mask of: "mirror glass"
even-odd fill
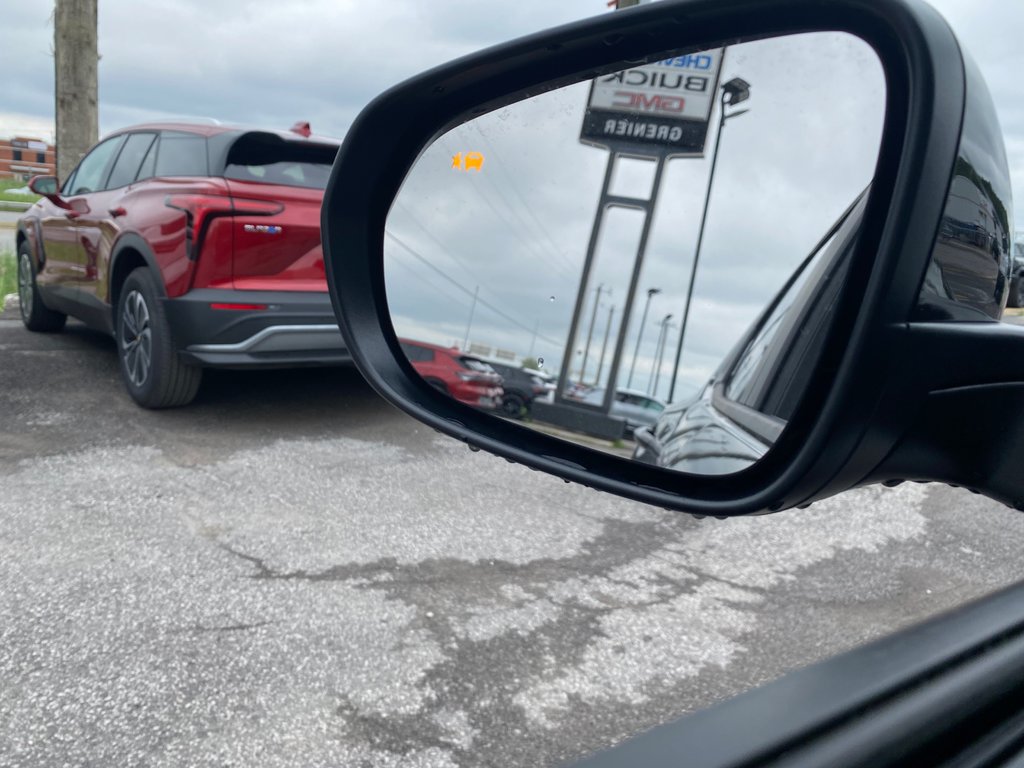
[[[386,289],[393,325],[413,369],[434,387],[461,402],[585,446],[680,471],[720,475],[745,469],[769,451],[798,403],[828,323],[877,158],[885,112],[885,78],[877,56],[864,41],[842,33],[811,33],[654,57],[650,62],[523,100],[460,125],[434,141],[415,163],[390,209],[385,238]]]
[[[52,176],[37,176],[30,179],[29,188],[37,194],[45,196],[54,195],[58,194],[58,185],[56,177]]]

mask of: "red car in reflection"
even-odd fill
[[[467,405],[490,410],[499,408],[502,403],[503,392],[501,376],[485,362],[475,357],[463,353],[456,347],[448,348],[419,341],[400,339],[401,347],[408,360],[423,379],[440,391]]]
[[[156,408],[185,405],[197,394],[203,367],[269,367],[352,363],[337,326],[328,293],[321,246],[320,215],[323,194],[340,141],[312,135],[307,124],[298,122],[289,132],[216,125],[164,123],[141,125],[114,132],[91,149],[61,186],[55,177],[34,177],[29,186],[43,197],[17,222],[19,293],[22,321],[32,331],[59,331],[69,314],[116,337],[122,377],[130,394],[141,406]]]

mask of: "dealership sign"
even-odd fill
[[[717,86],[723,50],[717,49],[677,57],[601,76],[593,80],[580,138],[583,143],[624,151],[693,156],[702,156]]]

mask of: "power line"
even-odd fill
[[[573,265],[560,249],[546,228],[534,212],[532,207],[528,204],[515,182],[514,177],[506,172],[504,164],[498,163],[495,167],[499,168],[501,173],[507,181],[509,187],[522,205],[521,209],[513,208],[513,210],[525,210],[541,234],[547,241],[553,255],[564,260],[567,266],[571,271],[577,269],[579,265]],[[480,127],[478,121],[473,120],[472,124],[488,148],[488,155],[498,155],[493,144]],[[499,192],[504,198],[504,194],[499,187]]]
[[[437,239],[419,220],[410,208],[400,201],[396,203],[396,207],[402,211],[438,248],[440,253],[451,259],[469,274],[477,283],[484,283],[475,272],[471,269],[458,257],[455,254],[451,248],[446,246]]]
[[[469,306],[456,297],[450,292],[438,286],[423,275],[411,265],[397,259],[388,262],[393,263],[402,268],[412,275],[418,280],[428,283],[431,288],[444,296],[455,305],[468,310]]]
[[[411,255],[468,296],[473,297],[475,292],[464,286],[428,260],[391,232],[385,232],[386,236],[393,240]],[[477,302],[517,327],[534,335],[535,329],[516,319],[484,299],[478,297]],[[562,343],[538,333],[537,337],[551,344],[558,345]]]
[[[564,262],[559,262],[555,257],[565,259],[564,255],[556,251],[553,255],[545,253],[539,242],[526,236],[524,232],[527,228],[523,220],[516,222],[508,218],[509,215],[515,216],[515,206],[510,205],[508,200],[504,198],[504,193],[494,184],[481,184],[476,187],[480,198],[494,212],[495,216],[505,224],[516,239],[537,256],[544,260],[551,256],[549,263],[560,271],[564,279],[575,281],[576,277],[572,273],[572,268]],[[504,210],[508,213],[503,213],[503,208],[491,199],[491,192],[495,192],[504,199]],[[444,137],[437,141],[447,153],[451,153],[451,147]],[[477,177],[474,181],[479,180],[481,174],[473,174]]]

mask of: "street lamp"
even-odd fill
[[[638,334],[632,362],[627,382],[626,389],[630,387],[633,376],[647,316],[652,297],[662,291],[658,288],[650,288],[647,292],[647,297]]]
[[[668,330],[670,327],[669,322],[673,316],[672,314],[666,314],[660,324],[661,328],[656,347],[654,376],[652,384],[649,390],[649,394],[656,397],[665,348],[667,346]]]
[[[683,311],[668,399],[669,403],[673,402],[694,286],[704,235],[710,200],[724,125],[730,119],[750,111],[746,108],[725,113],[726,106],[734,106],[748,99],[750,95],[750,84],[739,77],[730,80],[721,86],[721,115],[718,127],[698,237],[691,269],[686,301]]]

